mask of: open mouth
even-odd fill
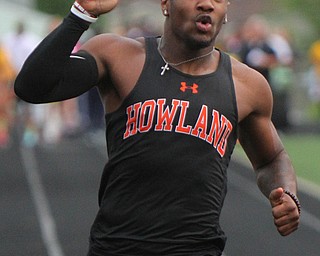
[[[208,15],[203,14],[203,15],[198,16],[198,19],[197,17],[196,22],[199,22],[203,24],[212,24],[212,20],[210,16]]]
[[[208,15],[200,15],[196,20],[196,24],[198,29],[201,31],[206,32],[210,30],[212,26],[212,20],[210,16]]]

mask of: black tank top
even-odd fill
[[[229,56],[222,52],[217,70],[209,75],[193,76],[180,72],[172,67],[161,76],[161,67],[165,64],[158,52],[156,38],[146,38],[146,62],[137,84],[118,110],[106,115],[106,133],[109,159],[102,176],[99,197],[100,209],[91,230],[91,246],[89,255],[193,255],[220,255],[224,247],[225,237],[219,225],[219,218],[226,192],[226,172],[237,137],[237,109]]]

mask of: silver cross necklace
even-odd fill
[[[174,67],[190,62],[203,58],[210,55],[214,52],[215,48],[213,46],[213,49],[209,52],[203,55],[192,58],[178,63],[170,63],[166,60],[162,54],[160,47],[161,47],[162,41],[162,37],[160,37],[160,41],[158,45],[158,51],[161,57],[165,63],[165,65],[161,67],[161,76],[163,76],[167,70],[170,70],[169,65]]]

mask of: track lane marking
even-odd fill
[[[56,230],[56,225],[53,217],[51,211],[48,199],[47,199],[41,178],[39,170],[33,149],[20,146],[20,151],[27,180],[28,184],[34,204],[40,227],[41,232],[41,236],[48,254],[48,256],[64,256],[62,248],[59,242]]]

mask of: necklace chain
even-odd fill
[[[174,67],[190,62],[203,58],[210,55],[214,52],[215,48],[213,46],[213,49],[209,52],[203,55],[199,56],[183,61],[176,63],[171,63],[166,60],[163,55],[160,48],[162,43],[162,37],[160,37],[160,41],[158,45],[158,51],[161,57],[165,63],[165,65],[161,67],[162,71],[161,70],[161,75],[165,75],[163,74],[168,70],[170,70],[169,65]]]

